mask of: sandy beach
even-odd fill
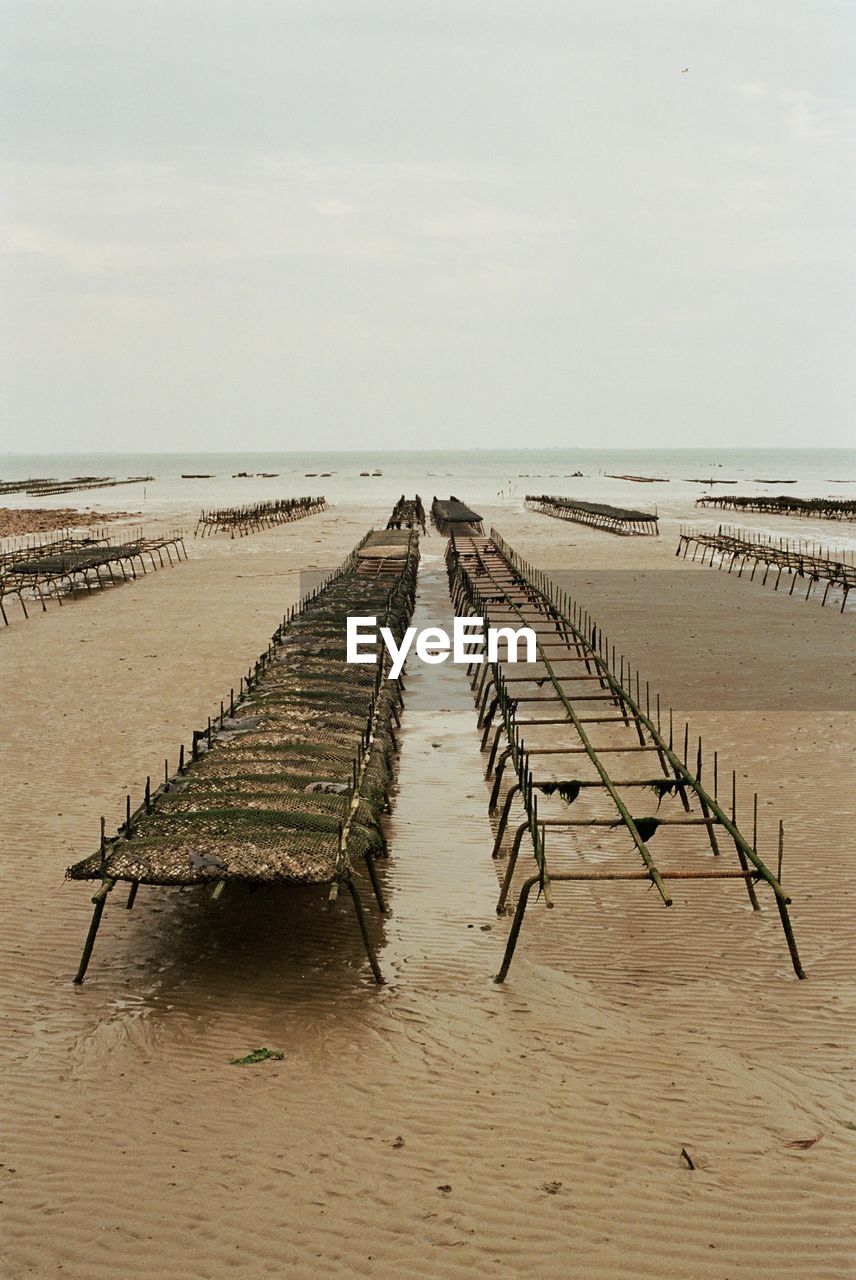
[[[0,1280],[856,1280],[856,536],[853,5],[622,3],[174,0],[162,5],[8,1],[0,11],[4,87],[0,539]],[[485,625],[484,665],[456,660],[474,618]]]
[[[240,539],[190,540],[188,562],[11,624],[1,635],[4,694],[2,757],[4,930],[2,1203],[5,1275],[107,1280],[134,1278],[490,1276],[833,1280],[856,1276],[853,929],[854,618],[673,557],[685,505],[661,503],[661,538],[619,538],[526,512],[519,501],[480,508],[515,548],[566,584],[683,720],[737,773],[743,806],[759,791],[759,847],[772,861],[779,816],[788,830],[784,874],[807,979],[796,981],[771,903],[754,917],[739,885],[680,892],[668,912],[641,886],[558,890],[556,910],[532,906],[508,984],[493,984],[509,922],[494,913],[498,880],[473,701],[462,668],[410,663],[385,886],[392,910],[375,934],[387,986],[373,985],[351,914],[320,891],[229,892],[217,903],[199,891],[142,889],[133,914],[111,900],[85,985],[71,986],[91,908],[87,886],[63,882],[65,867],[96,848],[99,816],[116,826],[126,789],[136,795],[254,660],[300,589],[300,574],[334,567],[370,526],[386,523],[386,504],[370,499]],[[452,621],[440,536],[423,538],[416,624]],[[284,1058],[239,1068],[229,1060],[265,1045]]]

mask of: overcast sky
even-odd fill
[[[3,409],[6,450],[590,445],[853,444],[856,325],[854,263],[854,109],[856,7],[848,0],[175,0],[0,0],[3,23]]]

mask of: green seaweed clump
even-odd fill
[[[271,1059],[276,1060],[284,1060],[284,1055],[282,1052],[271,1050],[265,1047],[260,1047],[242,1057],[229,1060],[231,1065],[253,1065],[257,1063]]]

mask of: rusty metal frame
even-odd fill
[[[507,676],[504,662],[472,664],[468,670],[483,730],[483,748],[497,713],[500,719],[488,760],[488,776],[495,776],[490,808],[498,808],[504,767],[510,762],[515,776],[503,803],[493,853],[499,855],[514,801],[522,800],[525,818],[516,831],[497,909],[503,912],[523,838],[528,832],[538,873],[523,883],[497,982],[505,980],[514,954],[531,890],[536,883],[548,909],[554,905],[552,883],[594,880],[643,880],[653,884],[665,906],[673,904],[667,880],[743,880],[754,912],[760,910],[755,887],[766,883],[774,897],[796,976],[805,977],[787,910],[791,899],[781,885],[783,826],[779,827],[779,870],[774,875],[757,853],[757,795],[753,807],[753,837],[750,843],[736,824],[736,778],[732,773],[732,811],[729,817],[718,798],[718,761],[714,752],[712,791],[702,783],[702,744],[700,738],[694,767],[690,765],[688,725],[684,735],[683,758],[675,748],[673,719],[670,713],[668,736],[663,732],[659,696],[653,713],[648,683],[643,696],[640,678],[621,657],[619,667],[602,631],[547,575],[520,558],[493,529],[490,536],[454,535],[447,550],[450,590],[456,611],[481,616],[488,627],[515,621],[536,630],[537,664],[545,674],[529,677],[547,692],[521,698],[513,691],[524,678]],[[643,865],[638,872],[570,872],[548,868],[545,839],[549,828],[624,826]],[[538,812],[538,793],[559,783],[533,773],[533,763],[546,755],[587,755],[598,777],[560,784],[568,788],[602,787],[615,806],[616,820],[541,819]],[[721,856],[717,832],[725,833],[733,843],[739,868],[660,869],[647,845],[660,824],[703,828],[713,858]],[[623,791],[643,787],[659,788],[681,800],[685,818],[635,818]],[[643,749],[655,754],[661,771],[657,779],[613,779],[601,756],[637,752]],[[528,749],[522,730],[537,723],[566,724],[574,735],[572,747]],[[635,741],[621,748],[595,746],[585,725],[611,723],[629,730]],[[584,664],[586,676],[599,682],[601,693],[581,696],[568,687],[575,679],[555,670],[568,660]],[[552,703],[558,714],[545,721],[518,718],[517,707],[534,702]],[[613,704],[615,715],[587,717],[577,714],[576,703],[595,699]],[[508,746],[497,755],[502,736]]]

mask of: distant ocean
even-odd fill
[[[229,505],[300,494],[321,493],[332,502],[392,503],[402,492],[419,491],[428,502],[433,494],[454,494],[475,504],[502,497],[522,499],[527,492],[571,494],[580,498],[649,507],[670,500],[695,498],[706,490],[697,480],[736,480],[737,485],[714,485],[713,493],[782,492],[800,496],[856,497],[856,449],[757,449],[603,450],[545,449],[389,452],[380,450],[352,452],[0,454],[0,480],[46,477],[153,475],[154,482],[31,500],[19,495],[0,495],[0,505],[85,506],[141,510],[152,516],[182,507]],[[662,478],[669,484],[633,484],[607,476],[631,474]],[[272,478],[233,478],[239,471],[278,473]],[[182,479],[182,473],[210,473],[211,479]],[[377,470],[382,476],[360,477],[360,472]]]

